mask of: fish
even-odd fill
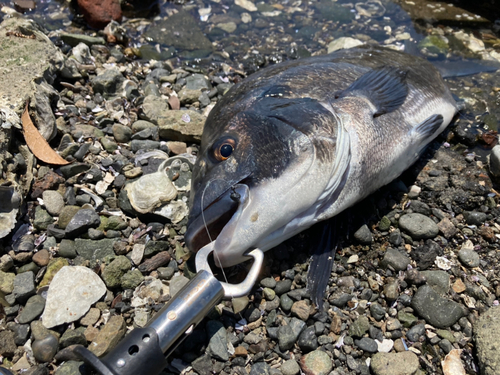
[[[193,169],[190,202],[190,211],[185,239],[187,246],[193,253],[214,240],[214,257],[218,267],[229,267],[249,259],[245,254],[256,247],[265,252],[317,223],[331,219],[396,178],[417,160],[427,145],[447,127],[458,111],[457,104],[436,68],[426,60],[387,48],[366,45],[325,55],[288,61],[262,69],[232,87],[211,110],[204,127],[198,157]]]

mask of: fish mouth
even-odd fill
[[[190,217],[188,223],[186,232],[184,236],[187,247],[193,252],[197,252],[201,248],[209,243],[218,239],[220,233],[224,230],[224,237],[230,236],[234,231],[237,219],[241,214],[249,195],[249,189],[247,185],[241,184],[237,184],[229,189],[194,217]],[[220,254],[215,247],[214,255]]]

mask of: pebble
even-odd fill
[[[375,375],[412,375],[416,373],[420,366],[419,363],[418,358],[411,350],[399,353],[377,353],[371,358],[370,367]]]
[[[467,212],[464,214],[466,221],[467,225],[474,225],[479,226],[485,222],[487,218],[487,217],[486,213],[482,212],[477,212],[473,211],[471,212]]]
[[[462,349],[454,349],[449,351],[445,358],[442,362],[442,366],[444,375],[466,375],[466,372],[462,362],[461,357]]]
[[[411,213],[402,216],[399,220],[399,224],[400,228],[410,235],[413,240],[427,239],[431,239],[437,236],[439,229],[437,225],[433,220],[426,216],[422,214],[418,213]]]
[[[267,363],[263,362],[258,362],[253,364],[250,370],[249,375],[271,375],[271,368]]]
[[[363,338],[354,341],[355,345],[360,348],[360,349],[369,353],[375,353],[379,351],[378,346],[376,341],[372,339],[367,337],[363,337]]]
[[[102,273],[101,277],[105,284],[109,288],[116,288],[120,286],[122,281],[122,277],[130,270],[132,266],[130,261],[127,257],[123,256],[117,256],[110,264],[105,267]]]
[[[44,202],[45,207],[50,215],[55,216],[59,216],[62,210],[65,205],[63,196],[57,191],[51,190],[45,190],[42,195],[42,198]]]
[[[418,315],[425,319],[427,323],[439,328],[446,328],[451,326],[463,316],[464,312],[460,304],[442,297],[437,293],[429,285],[424,285],[419,288],[413,297],[411,305],[414,308]]]
[[[31,271],[29,271],[16,275],[14,279],[12,293],[15,298],[17,302],[24,304],[30,297],[34,295],[36,290],[34,280],[34,273]]]
[[[50,254],[48,250],[46,249],[42,249],[34,254],[32,259],[34,263],[41,267],[47,266],[49,263],[50,258]]]
[[[405,254],[395,249],[389,248],[386,252],[384,257],[380,265],[385,268],[389,266],[393,268],[396,271],[402,271],[407,269],[407,267],[410,263],[409,257]]]
[[[304,300],[301,300],[296,302],[292,304],[291,310],[292,314],[302,320],[306,322],[309,317],[310,313],[310,307],[308,303]]]
[[[40,338],[36,338],[32,345],[33,354],[36,359],[40,362],[51,362],[55,355],[58,349],[59,343],[57,338],[53,334],[48,333],[44,337]]]
[[[122,316],[118,315],[113,315],[109,320],[102,328],[95,339],[87,348],[94,354],[99,357],[104,355],[108,353],[111,349],[115,347],[125,334],[126,330],[126,325],[124,320]]]
[[[213,320],[209,320],[206,325],[206,329],[209,340],[207,351],[213,358],[222,361],[227,361],[229,358],[229,354],[227,348],[228,343],[227,334],[223,324],[219,321]]]
[[[473,248],[467,247],[462,247],[460,251],[458,253],[458,257],[462,264],[466,266],[471,268],[478,267],[480,263],[480,259],[478,254]]]
[[[316,350],[318,347],[318,342],[314,326],[310,326],[303,330],[301,334],[299,335],[298,342],[297,342],[299,347],[302,351],[303,353],[307,353],[311,351]]]
[[[283,362],[280,368],[281,373],[284,375],[296,375],[300,372],[300,368],[296,360],[292,359]]]
[[[275,279],[271,277],[266,277],[268,278],[264,278],[260,281],[260,285],[265,288],[269,288],[273,289],[276,287],[277,283]]]
[[[495,145],[497,146],[493,147],[492,151],[489,156],[489,169],[492,175],[496,177],[500,177],[500,145]]]
[[[281,296],[281,295],[290,291],[292,284],[292,280],[286,279],[285,280],[281,280],[277,282],[275,287],[274,290],[276,294],[276,295]]]
[[[359,316],[349,327],[349,335],[353,337],[362,337],[368,330],[370,326],[368,318],[365,316]]]
[[[448,293],[450,286],[450,276],[447,272],[438,270],[434,270],[430,271],[423,271],[419,273],[426,279],[427,285],[432,287],[438,294],[444,295]]]
[[[368,245],[372,243],[373,239],[373,236],[370,230],[366,224],[363,224],[354,234],[354,238],[360,243],[364,245]]]
[[[92,304],[99,300],[106,292],[106,287],[100,277],[88,268],[80,266],[65,266],[54,277],[51,283],[49,291],[47,295],[46,307],[42,316],[42,320],[45,327],[49,328],[78,320],[88,311]]]
[[[100,219],[98,214],[92,209],[79,209],[75,214],[69,222],[65,228],[66,236],[71,238],[79,236],[87,232],[88,228],[97,228],[100,224]]]
[[[4,331],[0,331],[0,356],[10,357],[14,357],[13,356],[17,348],[17,346],[15,342],[15,333],[9,330],[2,330]]]
[[[301,357],[300,361],[300,365],[303,372],[307,375],[325,375],[329,374],[333,367],[332,361],[328,354],[323,351],[319,350],[315,350]]]
[[[170,293],[173,298],[189,281],[185,276],[181,275],[177,276],[175,276],[171,279],[170,284]]]
[[[38,295],[34,295],[28,299],[25,306],[19,315],[17,319],[19,323],[24,324],[29,323],[37,318],[41,315],[44,310],[46,301],[42,296]]]

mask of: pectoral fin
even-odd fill
[[[336,99],[338,99],[355,96],[364,96],[372,103],[375,108],[373,115],[374,117],[394,111],[400,107],[404,102],[407,96],[408,88],[405,81],[407,72],[393,67],[383,67],[371,71],[365,74],[352,83],[347,89],[336,94]]]
[[[432,135],[436,133],[443,123],[443,116],[439,114],[438,115],[434,115],[428,118],[418,125],[412,129],[411,139],[415,140],[425,140],[429,139]]]

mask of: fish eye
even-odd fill
[[[236,146],[236,143],[234,139],[230,138],[224,138],[215,144],[214,150],[214,154],[215,158],[219,161],[223,161],[229,158],[232,154]]]

